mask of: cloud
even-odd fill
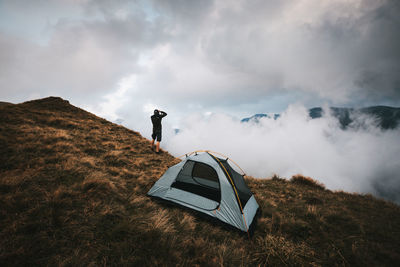
[[[340,105],[387,104],[398,105],[400,100],[399,51],[400,40],[398,15],[400,8],[396,1],[385,0],[333,1],[304,0],[296,1],[159,1],[43,1],[33,4],[25,4],[21,1],[4,1],[2,7],[7,11],[0,22],[0,51],[2,59],[0,63],[0,95],[4,100],[25,101],[33,94],[44,96],[52,93],[82,104],[86,101],[94,104],[117,89],[121,79],[135,75],[137,83],[134,93],[127,93],[127,106],[142,105],[141,99],[154,103],[159,102],[171,108],[179,107],[180,114],[192,111],[190,107],[200,108],[204,111],[220,111],[235,112],[238,106],[247,107],[252,112],[259,108],[259,103],[271,98],[291,98],[294,94],[298,101],[308,103],[327,102]],[[281,101],[280,110],[284,110],[290,101]],[[14,14],[30,14],[23,18]],[[36,27],[27,27],[30,23]]]
[[[386,93],[393,89],[393,85],[398,79],[394,77],[398,70],[400,58],[393,45],[399,43],[398,20],[393,16],[400,8],[392,2],[380,1],[376,3],[365,1],[333,1],[325,2],[308,0],[274,5],[266,1],[255,6],[253,1],[239,1],[239,8],[228,7],[217,11],[218,16],[207,27],[214,30],[208,31],[203,40],[204,49],[209,56],[208,59],[226,72],[237,72],[252,78],[253,83],[247,83],[249,92],[262,90],[266,93],[277,88],[286,88],[293,91],[299,90],[309,92],[340,103],[347,102],[353,93],[359,93],[359,98],[368,97],[368,90],[356,83],[364,72],[370,68],[379,70],[392,84],[381,83],[383,79],[373,85],[374,90]],[[272,16],[265,16],[264,9],[268,9]],[[378,12],[382,17],[377,20]],[[383,53],[392,55],[387,58]],[[388,29],[383,32],[378,29]]]
[[[44,40],[28,39],[0,30],[0,55],[1,59],[0,68],[0,97],[19,101],[23,100],[32,93],[39,93],[42,97],[50,94],[59,95],[83,104],[99,102],[103,96],[108,95],[118,88],[119,81],[125,77],[141,71],[138,62],[140,54],[150,49],[165,37],[161,28],[146,20],[146,16],[133,12],[121,18],[119,14],[99,16],[99,13],[84,18],[76,12],[66,17],[62,14],[51,22],[42,26],[48,30],[48,36]],[[13,12],[23,12],[23,5],[13,6]],[[82,10],[88,6],[79,6],[80,2],[76,3]],[[25,11],[31,9],[28,4]],[[16,20],[16,24],[21,22]]]
[[[220,152],[231,158],[241,166],[248,175],[261,178],[270,177],[275,174],[288,178],[298,173],[312,177],[323,183],[330,189],[375,194],[380,197],[385,197],[400,203],[400,163],[397,156],[400,152],[398,141],[400,136],[400,129],[384,131],[376,128],[372,118],[358,118],[358,121],[363,121],[363,128],[355,125],[346,130],[342,130],[337,119],[328,115],[318,119],[310,119],[306,108],[300,105],[295,105],[289,107],[278,120],[264,118],[260,119],[260,123],[243,123],[233,117],[222,114],[213,114],[209,116],[199,114],[188,117],[177,135],[172,135],[170,130],[165,129],[167,137],[162,145],[176,157],[195,150],[208,150]]]
[[[169,35],[164,43],[142,54],[148,60],[142,63],[143,71],[137,76],[137,88],[142,91],[129,95],[133,103],[141,103],[137,99],[160,103],[171,109],[177,109],[179,114],[210,111],[235,113],[268,111],[271,106],[281,111],[291,103],[298,102],[317,106],[323,104],[359,106],[383,104],[398,106],[400,100],[398,75],[400,58],[397,48],[400,37],[398,30],[399,22],[394,15],[400,8],[391,1],[343,1],[339,0],[326,2],[308,0],[304,1],[244,1],[226,2],[222,1],[206,2],[199,7],[188,2],[176,8],[177,2],[171,1],[153,2],[154,7],[158,15],[157,19]],[[279,99],[279,108],[277,102],[270,99]]]

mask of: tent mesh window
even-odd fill
[[[242,175],[237,172],[231,167],[227,161],[223,159],[219,159],[222,164],[225,168],[229,175],[232,179],[237,191],[242,207],[243,208],[252,195],[252,193],[248,187],[247,186]]]
[[[199,162],[188,160],[185,164],[182,169],[177,176],[176,181],[170,186],[172,187],[186,191],[215,201],[220,202],[221,197],[219,180],[216,171],[210,166],[206,164]]]

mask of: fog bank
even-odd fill
[[[309,176],[325,184],[328,189],[335,190],[344,190],[350,192],[370,193],[400,203],[400,161],[398,155],[400,155],[400,129],[382,131],[377,127],[374,119],[364,116],[355,118],[355,123],[345,130],[341,129],[337,119],[327,114],[318,119],[311,119],[308,114],[308,110],[301,105],[291,105],[282,115],[279,119],[262,118],[257,122],[241,123],[239,119],[223,114],[216,114],[206,115],[198,114],[187,117],[183,122],[179,133],[174,135],[172,130],[165,129],[166,138],[162,146],[176,157],[195,150],[210,150],[219,152],[226,155],[239,164],[246,174],[254,177],[267,178],[275,174],[287,178],[297,174]]]

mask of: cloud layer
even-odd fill
[[[313,178],[323,183],[330,189],[374,194],[400,203],[400,162],[398,158],[400,151],[400,129],[383,131],[375,127],[374,119],[366,117],[355,118],[355,121],[363,121],[363,127],[359,127],[355,124],[346,130],[342,130],[337,119],[329,115],[316,119],[309,118],[307,109],[298,105],[288,107],[278,120],[262,118],[259,123],[242,123],[237,119],[221,114],[213,114],[208,116],[196,115],[187,118],[181,131],[176,135],[168,134],[165,143],[165,148],[176,156],[180,156],[195,150],[208,150],[220,152],[230,157],[242,167],[247,174],[256,177],[270,177],[274,174],[288,178],[299,173]]]

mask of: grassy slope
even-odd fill
[[[252,240],[235,231],[226,228],[191,211],[150,199],[145,194],[166,169],[179,161],[167,153],[156,155],[151,152],[149,142],[137,133],[107,121],[73,106],[59,98],[47,98],[16,105],[4,105],[0,109],[0,265],[133,265],[231,265],[238,266],[259,265],[394,265],[400,262],[400,209],[397,205],[377,199],[371,196],[328,191],[309,180],[298,177],[288,181],[278,178],[258,180],[248,177],[247,181],[263,211]]]

